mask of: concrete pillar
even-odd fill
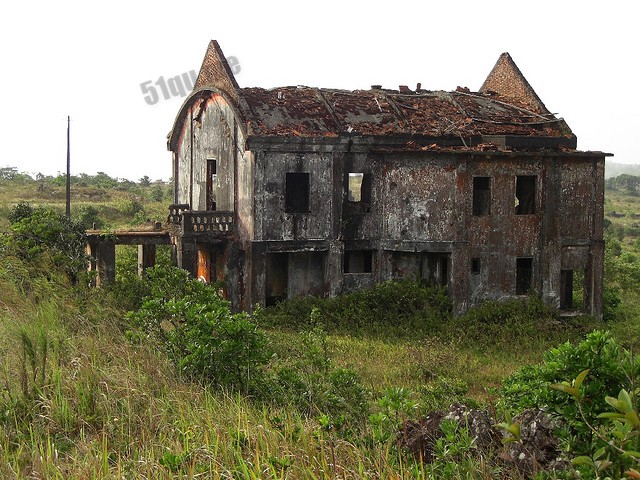
[[[449,288],[449,293],[453,303],[454,313],[458,315],[464,314],[467,310],[469,306],[468,301],[468,282],[470,259],[468,249],[466,243],[461,243],[453,246],[450,259]]]
[[[154,266],[156,261],[156,245],[138,245],[138,275],[142,276],[147,268]]]
[[[328,291],[329,297],[334,297],[342,293],[343,275],[343,267],[344,243],[340,241],[331,241],[328,248],[325,272],[325,284],[328,285]]]
[[[250,305],[248,305],[251,309],[256,305],[265,306],[266,288],[266,244],[263,242],[253,242],[251,250],[251,262],[250,266],[251,270],[250,279],[251,277],[251,298],[249,299]]]
[[[188,237],[178,237],[176,246],[177,266],[187,271],[195,277],[197,274],[197,248],[194,240]]]
[[[96,267],[97,271],[96,284],[98,287],[104,284],[113,283],[115,280],[115,242],[107,240],[106,241],[102,241],[97,244],[96,255]]]

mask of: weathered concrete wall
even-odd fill
[[[254,197],[256,189],[254,174],[255,157],[253,152],[249,151],[242,151],[237,158],[237,172],[238,176],[237,181],[237,213],[236,230],[238,237],[242,243],[246,244],[254,240]],[[238,131],[239,145],[242,138],[242,133]]]
[[[234,112],[225,99],[220,95],[212,93],[207,98],[194,101],[190,108],[185,113],[187,120],[183,124],[177,155],[178,163],[178,174],[177,181],[178,203],[189,203],[192,210],[207,210],[206,200],[207,192],[207,159],[216,160],[216,180],[215,184],[216,210],[227,211],[234,211],[234,172],[237,147],[243,140],[238,134]]]
[[[176,183],[175,188],[178,197],[174,199],[174,203],[191,205],[190,191],[191,192],[190,184],[191,178],[192,139],[191,118],[192,111],[190,110],[186,113],[188,120],[183,123],[178,143],[179,146],[176,152],[174,152],[174,161],[177,161],[177,176],[173,179]]]
[[[455,236],[455,225],[458,218],[459,207],[456,203],[456,165],[450,158],[421,158],[414,156],[410,157],[390,157],[385,162],[385,167],[382,192],[383,237],[391,240],[418,241],[427,239],[431,241],[443,241],[452,240]]]
[[[288,254],[288,298],[308,295],[323,296],[326,289],[324,281],[324,274],[326,262],[326,252],[293,252]]]
[[[486,299],[497,299],[516,295],[516,266],[517,258],[533,258],[532,286],[540,291],[543,268],[542,264],[551,260],[540,253],[543,213],[547,208],[542,193],[546,187],[543,175],[542,162],[533,157],[517,158],[486,157],[470,158],[467,162],[466,192],[464,210],[465,216],[463,241],[467,242],[469,259],[478,259],[480,266],[480,273],[472,274],[470,264],[464,269],[468,284],[467,296],[470,306]],[[516,215],[516,180],[518,176],[536,176],[535,212],[531,214]],[[473,193],[473,180],[475,176],[489,177],[491,181],[491,192],[490,213],[482,216],[475,216],[472,209]]]
[[[334,194],[333,187],[332,154],[328,152],[320,153],[282,153],[262,151],[256,153],[254,176],[255,176],[255,241],[282,240],[299,240],[326,239],[330,237],[332,217],[332,199]],[[309,213],[289,213],[285,211],[286,173],[309,173]]]
[[[563,239],[592,239],[596,210],[596,206],[593,164],[588,160],[572,160],[568,159],[559,164],[561,183],[561,194],[559,208],[559,212],[562,212],[563,220],[560,224],[560,234]]]

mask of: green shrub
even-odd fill
[[[160,202],[163,200],[164,196],[164,191],[161,185],[155,185],[152,189],[150,193],[150,199],[156,202]]]
[[[124,215],[132,217],[141,212],[144,212],[144,206],[135,196],[131,195],[127,198],[121,200],[117,202],[117,207],[120,212]]]
[[[362,425],[368,412],[369,406],[370,392],[363,384],[358,373],[350,369],[335,367],[329,356],[326,331],[320,325],[299,334],[287,344],[287,358],[278,358],[278,365],[272,365],[273,374],[263,383],[262,400],[280,405],[290,405],[305,413],[324,415],[336,430],[346,431]],[[313,311],[312,320],[316,318],[317,311]]]
[[[443,289],[431,287],[412,281],[389,281],[370,288],[328,299],[313,297],[296,298],[265,309],[258,310],[254,315],[259,325],[304,329],[310,326],[311,311],[316,310],[316,321],[330,331],[339,331],[353,333],[382,334],[392,331],[398,333],[403,331],[412,335],[419,331],[426,332],[441,324],[450,314],[452,304]]]
[[[504,381],[500,389],[500,407],[515,412],[519,412],[527,408],[544,408],[553,413],[560,415],[567,423],[570,435],[576,437],[572,442],[574,450],[580,452],[590,443],[592,433],[583,420],[595,426],[602,422],[596,416],[608,408],[604,396],[613,396],[626,386],[629,378],[636,378],[640,370],[640,362],[621,346],[609,332],[593,331],[587,335],[586,339],[576,345],[567,342],[546,352],[542,364],[524,367]],[[583,396],[585,400],[580,411],[572,398],[564,393],[551,388],[550,385],[577,378],[584,369],[589,369],[589,381],[584,384]]]
[[[66,273],[74,283],[80,274],[85,271],[88,259],[86,252],[86,232],[82,225],[51,209],[44,207],[32,207],[27,204],[18,204],[11,211],[9,217],[11,221],[10,230],[10,235],[3,237],[4,246],[16,255],[28,261],[32,267],[37,268],[41,259],[45,260],[42,265],[46,265],[49,261]]]
[[[271,356],[266,335],[253,324],[247,314],[231,314],[228,302],[219,296],[218,289],[191,278],[186,271],[173,267],[158,266],[147,270],[144,281],[148,293],[137,311],[128,313],[128,318],[151,339],[161,345],[182,373],[193,378],[234,389],[249,390],[253,381],[260,378],[263,367]]]
[[[541,344],[556,343],[566,337],[567,332],[576,329],[584,331],[592,320],[587,317],[581,317],[579,322],[574,323],[557,321],[555,309],[545,305],[538,296],[531,296],[521,299],[512,299],[505,301],[487,301],[469,310],[466,314],[451,318],[447,323],[443,325],[437,335],[442,339],[461,340],[477,351],[494,351],[498,348],[507,351],[516,351],[520,349],[520,342]]]
[[[75,215],[77,222],[81,224],[85,229],[100,229],[104,226],[104,222],[99,216],[99,212],[97,208],[91,205],[82,204],[78,207]]]

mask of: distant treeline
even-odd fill
[[[623,174],[618,176],[606,179],[605,182],[605,188],[608,190],[615,190],[629,195],[636,196],[640,193],[640,176],[625,174]]]
[[[161,180],[151,180],[149,176],[143,176],[136,182],[123,178],[118,178],[112,177],[103,172],[98,172],[94,175],[90,175],[85,173],[81,173],[77,175],[71,175],[71,185],[81,187],[92,187],[106,189],[114,189],[124,191],[128,191],[138,187],[160,186],[165,187],[171,184],[171,180],[167,181]],[[35,182],[42,184],[53,186],[62,186],[66,185],[66,174],[58,173],[56,176],[46,175],[39,173],[34,176],[20,171],[15,167],[8,166],[6,167],[0,167],[0,181],[9,181],[21,184],[27,184]]]

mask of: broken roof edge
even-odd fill
[[[371,152],[395,152],[399,153],[434,152],[477,153],[524,153],[558,155],[572,154],[576,152],[577,138],[573,134],[566,136],[548,136],[540,137],[516,135],[482,135],[462,136],[458,135],[438,136],[415,134],[364,135],[344,133],[328,136],[310,136],[302,137],[254,134],[250,132],[245,141],[247,150],[256,150],[263,149],[286,152],[320,151]]]

